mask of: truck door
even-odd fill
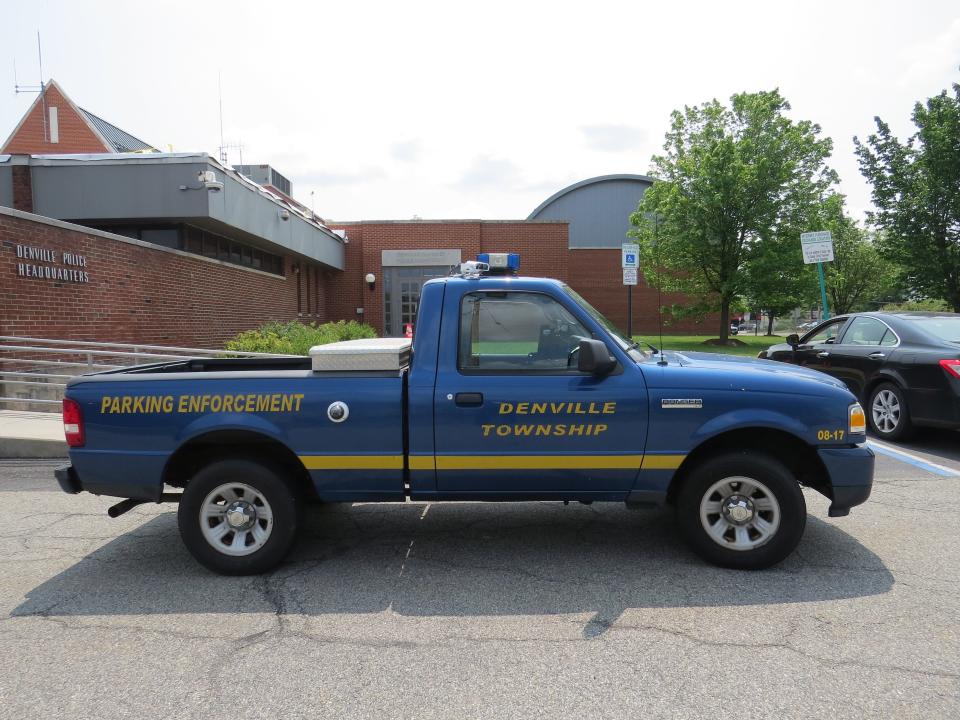
[[[550,496],[560,494],[605,495],[608,499],[624,496],[632,487],[640,466],[646,436],[648,412],[646,387],[638,368],[632,362],[601,378],[577,371],[577,351],[581,339],[610,339],[590,330],[591,323],[569,298],[531,291],[480,291],[463,294],[447,292],[443,317],[460,319],[443,325],[434,400],[437,483],[439,494],[469,496]]]

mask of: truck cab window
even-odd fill
[[[554,372],[575,369],[577,365],[577,350],[581,340],[592,338],[591,333],[568,311],[554,299],[544,294],[521,292],[486,292],[468,294],[462,299],[459,346],[459,368],[463,371]]]

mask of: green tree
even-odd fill
[[[879,247],[886,256],[901,265],[912,292],[926,297],[946,299],[955,312],[960,312],[960,85],[954,83],[952,96],[946,91],[914,106],[912,118],[917,130],[904,145],[893,135],[888,125],[879,118],[875,118],[877,131],[864,142],[854,139],[862,173],[872,185],[872,196],[876,211],[868,215],[870,222],[881,230]]]
[[[745,278],[744,297],[750,307],[767,313],[767,336],[772,335],[775,318],[784,316],[796,308],[815,303],[816,281],[815,275],[803,262],[798,232],[790,232],[753,245],[745,267]]]
[[[649,189],[631,219],[641,250],[641,263],[649,283],[660,282],[663,290],[684,292],[696,299],[683,310],[690,315],[720,310],[720,340],[726,344],[729,331],[729,310],[732,302],[744,291],[746,283],[745,264],[766,240],[784,235],[783,227],[795,227],[805,208],[816,202],[835,181],[835,174],[824,164],[833,147],[830,138],[820,138],[820,126],[808,121],[793,121],[784,114],[791,108],[777,90],[733,95],[729,108],[716,100],[674,112],[664,146],[665,154],[654,156],[652,174],[659,180]]]

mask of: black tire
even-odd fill
[[[783,560],[796,548],[804,532],[807,515],[804,497],[797,480],[781,462],[770,456],[753,450],[727,453],[705,459],[688,472],[678,493],[676,505],[677,521],[681,534],[692,549],[701,557],[709,562],[722,567],[746,570],[758,570],[767,568]],[[701,520],[701,502],[715,484],[737,476],[759,482],[763,489],[756,485],[755,497],[750,498],[750,490],[743,483],[734,483],[733,487],[744,488],[752,509],[754,500],[765,507],[772,504],[764,499],[768,491],[772,495],[779,513],[778,524],[765,540],[755,524],[745,523],[744,529],[748,536],[753,533],[756,537],[748,537],[748,543],[759,543],[748,549],[733,549],[737,531],[735,527],[728,528],[731,540],[714,540],[703,523],[713,521],[715,516],[707,514],[707,521]],[[753,515],[772,521],[773,511],[757,511]],[[711,494],[711,498],[724,497],[719,491]],[[715,522],[721,521],[718,512]]]
[[[295,542],[300,523],[302,504],[297,492],[283,479],[282,471],[270,464],[253,458],[230,458],[213,461],[197,472],[187,485],[178,508],[178,525],[183,542],[194,558],[208,569],[223,575],[250,575],[266,572],[281,562]],[[228,549],[220,550],[208,539],[202,526],[201,512],[209,495],[222,486],[241,484],[253,489],[262,509],[265,503],[271,515],[271,521],[257,520],[270,530],[261,547],[241,556],[226,554]],[[205,520],[216,524],[217,520]]]
[[[893,441],[901,441],[906,440],[913,434],[914,428],[910,415],[904,392],[895,383],[885,382],[874,387],[871,391],[866,410],[869,425],[872,431],[881,439]],[[896,416],[894,428],[889,429],[889,423],[885,425],[888,429],[883,429],[874,417],[874,405],[882,393],[892,393],[896,398],[900,413]]]

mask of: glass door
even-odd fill
[[[384,283],[384,328],[385,336],[396,337],[404,337],[407,325],[412,327],[416,320],[423,283],[432,278],[443,277],[449,275],[449,267],[383,267]]]

